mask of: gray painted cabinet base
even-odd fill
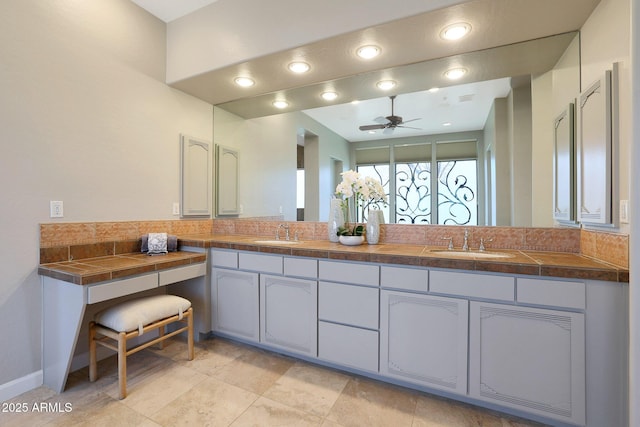
[[[280,276],[260,275],[260,341],[287,350],[312,356],[317,356],[317,281],[289,278]]]
[[[258,274],[217,268],[212,268],[212,306],[213,312],[212,321],[214,330],[251,341],[259,341],[260,326],[259,309],[259,287]]]
[[[472,397],[520,409],[525,408],[530,412],[582,425],[585,421],[585,343],[584,314],[480,302],[470,302],[470,355],[469,390]]]
[[[307,360],[393,383],[487,407],[556,426],[627,426],[626,351],[628,284],[571,279],[363,263],[212,249],[213,268],[212,283],[213,328],[217,333]],[[315,327],[317,331],[317,354],[313,348]]]
[[[468,301],[454,298],[446,298],[383,290],[381,296],[380,357],[380,373],[386,375],[421,385],[442,389],[461,394],[467,394],[467,345],[468,323]]]

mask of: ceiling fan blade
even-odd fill
[[[402,124],[404,124],[415,121],[420,120],[422,119],[420,118],[417,118],[408,120],[402,122]]]
[[[381,116],[377,117],[373,120],[373,121],[377,123],[383,124],[387,124],[385,123],[389,120],[385,117]]]
[[[377,124],[375,125],[364,125],[359,127],[359,130],[364,131],[382,129],[384,129],[386,126],[382,124]]]
[[[401,125],[397,125],[399,126],[395,126],[399,128],[412,129],[417,130],[421,130],[421,128],[412,127]]]

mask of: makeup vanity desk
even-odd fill
[[[206,253],[179,251],[164,255],[150,256],[140,253],[124,254],[41,264],[37,272],[42,276],[43,292],[43,365],[44,385],[59,393],[63,391],[74,360],[74,356],[81,332],[86,330],[88,319],[92,314],[117,299],[132,296],[141,292],[150,292],[163,293],[166,286],[191,279],[204,281],[206,273]],[[83,353],[77,357],[86,358],[87,354]]]

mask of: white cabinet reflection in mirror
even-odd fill
[[[216,149],[216,189],[217,211],[217,216],[228,215],[237,215],[240,213],[238,199],[238,178],[239,154],[237,150],[217,144]]]
[[[613,212],[616,205],[612,199],[616,187],[613,179],[612,154],[615,146],[614,127],[615,120],[612,115],[614,102],[612,77],[618,73],[616,63],[612,71],[607,70],[602,78],[594,83],[579,96],[578,129],[579,134],[578,143],[577,175],[578,195],[578,219],[581,223],[601,225],[612,225],[615,219]]]
[[[181,135],[181,217],[204,216],[210,216],[211,212],[211,184],[212,179],[211,170],[211,143],[185,135]]]
[[[554,123],[554,152],[553,161],[554,183],[554,219],[559,222],[564,223],[575,223],[575,191],[574,170],[575,124],[574,118],[575,112],[574,103],[570,103],[566,109],[557,117]]]

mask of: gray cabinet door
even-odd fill
[[[211,145],[209,142],[197,139],[183,134],[181,137],[181,217],[208,217],[211,213],[211,200],[212,194],[211,187],[212,177],[211,166],[212,160]]]
[[[472,397],[575,424],[585,425],[585,335],[584,314],[578,313],[478,302],[471,302],[470,313],[469,392]]]
[[[462,394],[467,393],[467,348],[468,326],[468,301],[454,298],[446,298],[383,290],[381,294],[380,361],[380,370],[382,374],[418,384]]]
[[[575,182],[574,178],[575,174],[575,125],[574,123],[575,111],[574,103],[570,103],[566,109],[557,117],[554,123],[554,149],[553,162],[554,192],[553,196],[554,220],[566,223],[574,223],[576,219],[575,210]]]
[[[259,341],[259,289],[258,274],[218,268],[212,268],[212,321],[214,330],[226,334],[253,341]]]
[[[612,121],[612,72],[607,70],[603,78],[595,82],[585,91],[580,95],[578,121],[578,159],[577,163],[578,177],[578,220],[583,223],[604,224],[609,224],[613,223],[612,204],[612,152],[613,148]]]
[[[279,276],[260,275],[260,341],[264,343],[279,347],[287,350],[312,356],[317,356],[317,281],[296,279]]]

